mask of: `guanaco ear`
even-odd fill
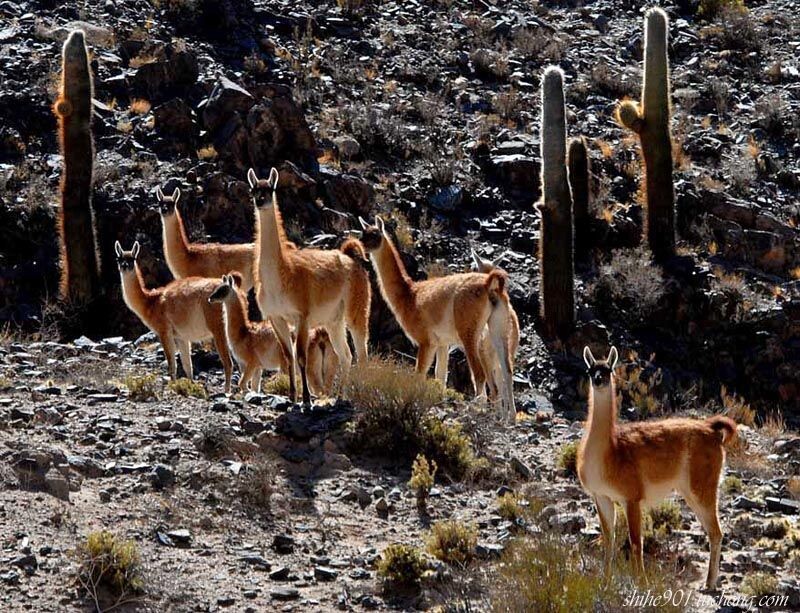
[[[596,360],[593,355],[589,347],[590,346],[585,346],[583,353],[584,360],[586,364],[587,368],[592,368],[596,364]]]
[[[176,187],[172,194],[173,204],[177,205],[181,197],[181,191],[180,189]]]
[[[255,190],[258,184],[258,178],[253,168],[249,168],[247,175],[248,182],[251,190]]]
[[[121,257],[123,255],[123,251],[124,251],[119,241],[115,241],[115,243],[114,247],[117,257]]]
[[[274,192],[277,189],[279,177],[279,172],[275,167],[271,168],[269,177],[268,181],[269,185]]]
[[[236,288],[240,288],[243,282],[243,278],[241,274],[237,271],[232,271],[228,276],[231,286]]]
[[[609,368],[613,371],[618,361],[618,352],[615,346],[612,346],[609,353],[607,360]]]
[[[500,267],[498,266],[501,260],[508,254],[508,250],[506,250],[501,253],[498,257],[491,261],[491,264],[495,267]]]
[[[378,227],[382,234],[386,234],[384,221],[383,221],[381,217],[377,216],[376,215],[375,219],[377,227]]]
[[[156,195],[157,199],[159,202],[163,201],[164,197],[164,195],[162,189],[158,186],[156,191]]]
[[[132,252],[132,256],[135,260],[138,256],[140,251],[140,245],[138,241],[137,241],[133,243]]]
[[[366,230],[369,226],[369,224],[360,216],[359,215],[358,220],[363,230]]]

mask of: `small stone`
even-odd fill
[[[372,493],[372,497],[376,499],[381,498],[385,496],[385,490],[382,486],[377,486],[373,488]]]
[[[513,494],[513,489],[505,485],[501,485],[497,490],[496,493],[496,497],[500,498],[501,497],[507,494]]]
[[[777,512],[793,515],[796,514],[800,514],[800,501],[793,500],[784,498],[780,499],[773,497],[766,497],[765,501],[768,511]]]
[[[291,536],[283,534],[279,534],[274,536],[273,543],[273,548],[279,553],[287,554],[293,552],[295,544],[295,539]]]
[[[276,581],[284,581],[288,579],[290,572],[290,568],[283,566],[277,568],[269,573],[269,579]]]
[[[156,464],[150,474],[150,479],[152,484],[155,489],[160,490],[175,484],[175,474],[172,468],[163,464]]]
[[[512,469],[525,479],[531,479],[533,474],[530,468],[520,459],[516,456],[511,456],[511,465]]]
[[[0,581],[6,584],[11,585],[15,585],[19,583],[19,578],[20,576],[18,572],[11,570],[10,571],[0,574]]]
[[[319,581],[330,581],[334,580],[338,576],[338,572],[330,567],[322,566],[318,566],[314,568],[314,572],[315,578]]]
[[[47,492],[59,499],[69,501],[69,493],[70,489],[69,482],[62,474],[55,469],[50,469],[44,477],[44,481]]]
[[[221,596],[217,598],[217,604],[223,607],[231,606],[236,603],[236,599],[232,596],[226,595],[225,596]]]
[[[296,589],[290,588],[285,589],[271,590],[270,593],[271,598],[281,601],[285,601],[294,600],[299,598],[299,591]]]
[[[504,550],[504,546],[498,543],[478,543],[476,547],[476,553],[479,558],[487,560],[490,559],[496,559],[500,557]]]
[[[384,514],[389,512],[390,506],[386,498],[382,497],[376,501],[375,505],[376,511],[380,514]]]
[[[732,505],[735,508],[751,510],[759,509],[763,508],[763,504],[757,501],[750,499],[745,496],[738,496],[733,500]]]
[[[191,533],[186,529],[178,529],[172,530],[166,533],[168,537],[177,543],[182,544],[189,544],[192,539]]]
[[[241,560],[248,564],[255,566],[259,570],[270,570],[271,566],[271,563],[263,557],[259,555],[255,554],[248,554],[241,556]]]

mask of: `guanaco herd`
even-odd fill
[[[412,281],[380,216],[371,224],[360,217],[361,239],[347,239],[338,250],[302,249],[287,239],[278,202],[279,172],[273,168],[267,179],[259,179],[252,168],[246,173],[255,210],[255,242],[241,245],[189,243],[178,206],[181,194],[177,188],[169,197],[157,189],[166,260],[175,280],[158,289],[147,289],[138,266],[139,242],[126,252],[118,241],[115,246],[124,299],[128,307],[158,336],[166,356],[170,377],[176,378],[176,349],[187,377],[192,378],[191,343],[213,339],[225,372],[225,391],[230,393],[233,357],[241,370],[239,390],[260,390],[263,370],[288,373],[291,399],[296,400],[295,370],[300,369],[303,405],[310,405],[311,395],[329,394],[347,375],[353,357],[347,339],[348,331],[359,363],[368,358],[371,287],[365,263],[371,259],[381,293],[408,338],[417,346],[416,371],[426,375],[435,359],[435,377],[446,383],[450,347],[459,345],[467,356],[475,397],[497,400],[504,419],[514,421],[513,368],[519,341],[519,320],[509,300],[507,273],[472,251],[472,272]],[[634,570],[643,575],[641,506],[657,502],[677,490],[696,514],[710,538],[710,557],[706,585],[712,590],[717,582],[722,534],[717,513],[717,492],[727,448],[737,437],[736,424],[727,417],[715,416],[705,420],[674,419],[618,426],[614,370],[619,355],[613,346],[606,360],[597,361],[587,346],[583,353],[590,382],[588,423],[576,457],[579,480],[596,503],[605,547],[605,572],[611,573],[615,530],[615,503],[621,505],[627,518]],[[253,287],[264,322],[249,321],[246,292]]]

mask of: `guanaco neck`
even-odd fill
[[[587,429],[587,445],[597,448],[606,448],[613,444],[616,428],[616,398],[615,385],[612,378],[610,385],[599,388],[592,386],[589,398],[589,411]]]
[[[190,275],[188,262],[190,255],[189,242],[185,231],[185,227],[179,212],[176,207],[173,213],[166,216],[162,216],[163,236],[163,240],[166,260],[169,268],[175,278],[179,278]]]
[[[276,195],[273,191],[272,205],[263,207],[257,209],[257,218],[259,222],[256,229],[259,252],[259,267],[275,272],[281,271],[286,265],[286,245],[288,241],[284,229],[282,219],[278,206]]]
[[[403,308],[412,305],[415,282],[409,276],[398,251],[390,239],[384,236],[380,247],[371,254],[372,260],[375,265],[379,283],[390,306],[397,316],[399,309],[402,315]]]
[[[151,327],[152,312],[156,302],[160,294],[160,290],[151,290],[146,288],[138,264],[134,264],[134,271],[122,272],[121,277],[123,297],[126,304],[148,327]]]
[[[233,292],[225,298],[223,303],[225,315],[226,334],[231,343],[236,343],[245,338],[249,328],[249,321],[246,310],[246,305],[242,296],[237,292]]]

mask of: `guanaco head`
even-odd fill
[[[601,361],[596,360],[588,346],[585,346],[583,354],[584,360],[586,364],[590,382],[593,388],[602,388],[610,385],[613,372],[618,360],[618,352],[616,348],[612,346],[607,358]]]
[[[277,189],[279,177],[279,173],[277,169],[273,167],[270,171],[269,178],[265,180],[258,178],[255,172],[251,167],[248,171],[247,177],[254,203],[257,208],[262,208],[272,206],[275,202],[275,193]]]
[[[376,225],[369,225],[363,218],[359,216],[359,221],[363,231],[360,239],[364,247],[365,251],[369,253],[378,250],[381,246],[383,241],[386,236],[385,226],[383,220],[377,215],[375,219]]]
[[[229,274],[222,276],[220,285],[216,287],[208,299],[208,303],[222,302],[236,295],[238,289],[242,283],[242,277],[240,273],[236,272],[232,272]]]
[[[179,188],[175,188],[171,196],[168,196],[164,194],[160,187],[157,187],[156,196],[159,203],[159,210],[162,216],[166,217],[175,213],[176,207],[181,196],[181,192]]]
[[[497,268],[499,268],[499,263],[505,256],[507,252],[504,252],[494,260],[489,260],[483,258],[475,252],[474,248],[470,244],[470,251],[472,260],[471,269],[474,272],[488,273]]]
[[[117,263],[119,271],[123,274],[131,272],[135,269],[135,263],[140,251],[140,245],[138,241],[134,243],[130,251],[124,251],[119,241],[115,241],[115,251]]]

